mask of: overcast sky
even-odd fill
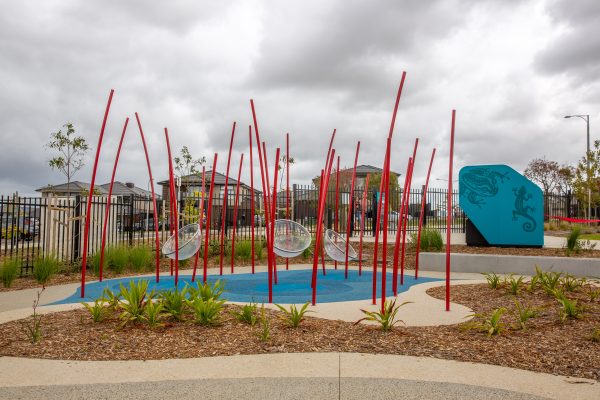
[[[47,166],[53,154],[43,147],[51,134],[69,120],[93,148],[75,179],[89,182],[104,108],[111,87],[115,93],[102,148],[97,183],[109,181],[122,124],[137,111],[143,121],[156,181],[166,179],[168,168],[163,127],[168,126],[174,153],[186,144],[196,157],[206,156],[210,165],[214,151],[219,153],[218,171],[225,169],[231,124],[238,121],[230,175],[236,175],[241,151],[248,153],[249,98],[255,99],[262,136],[273,160],[275,147],[285,145],[285,132],[291,132],[292,182],[307,183],[323,166],[330,134],[337,127],[335,146],[345,167],[352,164],[357,140],[362,141],[359,163],[381,166],[397,87],[403,70],[407,73],[393,144],[391,168],[403,174],[415,137],[420,138],[414,184],[422,183],[432,147],[438,148],[432,179],[447,177],[451,109],[457,109],[455,172],[464,165],[505,163],[522,172],[530,159],[544,156],[562,163],[575,163],[585,152],[585,122],[562,117],[571,113],[590,114],[592,141],[600,121],[600,2],[596,0],[570,0],[330,1],[168,1],[56,1],[4,0],[0,22],[0,194],[31,194],[38,187],[65,181],[64,176]],[[147,187],[148,177],[136,124],[130,124],[116,179]],[[249,176],[246,163],[243,181]]]

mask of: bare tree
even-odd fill
[[[53,169],[57,169],[67,177],[67,191],[70,195],[70,183],[73,177],[84,165],[84,157],[89,148],[84,138],[80,136],[75,136],[75,130],[73,124],[69,122],[62,127],[66,128],[66,132],[60,130],[51,134],[50,140],[46,145],[47,148],[58,151],[61,154],[49,160],[49,166]]]

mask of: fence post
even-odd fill
[[[569,189],[567,193],[566,203],[567,213],[566,213],[568,218],[571,218],[572,216],[572,212],[571,208],[572,204],[572,193],[570,189]]]
[[[130,195],[129,208],[129,230],[128,234],[129,238],[129,245],[131,246],[133,245],[134,227],[134,221],[133,223],[134,215],[134,195],[132,194]]]
[[[377,236],[378,232],[376,232],[376,223],[378,216],[378,208],[377,195],[375,190],[373,190],[372,197],[372,204],[371,221],[373,236]]]
[[[78,259],[81,255],[80,244],[80,236],[81,225],[80,218],[82,214],[81,211],[81,198],[80,194],[75,196],[74,213],[74,225],[72,233],[72,259],[69,261],[74,261]],[[68,225],[69,223],[68,218],[64,218]]]

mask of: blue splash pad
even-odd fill
[[[319,269],[317,289],[317,302],[322,303],[371,299],[372,295],[372,272],[364,270],[360,277],[357,270],[350,270],[348,279],[344,279],[344,269],[327,270],[324,277]],[[229,301],[246,303],[251,302],[268,303],[268,277],[266,271],[254,274],[247,273],[230,275],[208,275],[207,280],[211,284],[220,279],[224,283],[225,291],[222,297]],[[311,301],[312,292],[310,285],[312,273],[311,269],[278,271],[278,284],[273,286],[273,302],[284,304],[300,304]],[[73,295],[51,304],[60,304],[77,303],[83,301],[93,301],[101,296],[104,289],[108,288],[114,292],[118,292],[121,284],[128,286],[130,281],[149,280],[149,289],[159,291],[170,290],[174,288],[174,277],[161,275],[160,282],[156,283],[154,277],[132,277],[113,279],[90,283],[86,285],[86,298],[82,300],[79,287]],[[417,280],[412,276],[404,275],[404,285],[398,285],[398,292],[405,292],[413,285],[423,283],[443,280],[444,279],[422,277]],[[178,287],[182,289],[188,284],[197,285],[191,282],[191,275],[180,275]],[[392,273],[386,273],[388,288],[385,296],[392,297]],[[380,297],[380,285],[381,273],[377,273],[378,285],[376,297]],[[196,282],[202,281],[202,275],[196,277]]]

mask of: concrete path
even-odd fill
[[[8,358],[0,358],[0,399],[68,399],[72,398],[137,399],[169,398],[186,399],[208,398],[239,399],[382,399],[395,398],[418,399],[465,399],[469,398],[494,399],[600,399],[600,383],[593,381],[531,372],[503,367],[418,357],[343,353],[297,353],[203,358],[195,359],[142,361],[82,362]]]

